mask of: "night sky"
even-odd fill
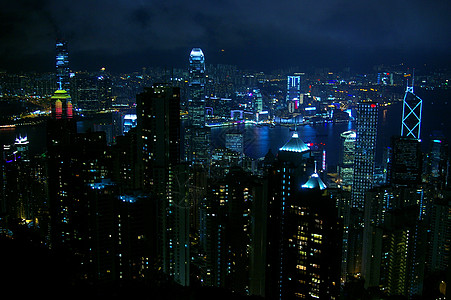
[[[234,64],[240,67],[266,71],[290,66],[311,67],[341,67],[364,68],[383,63],[388,64],[406,63],[414,67],[426,64],[451,66],[451,21],[451,1],[395,0],[366,1],[358,0],[280,0],[276,1],[224,0],[175,1],[171,0],[140,1],[134,0],[41,0],[3,0],[0,12],[0,69],[12,72],[21,71],[54,71],[54,41],[58,35],[68,41],[72,70],[95,70],[105,66],[108,70],[128,72],[151,66],[186,67],[190,50],[194,47],[202,47],[208,63]]]

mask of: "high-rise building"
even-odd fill
[[[411,137],[392,137],[390,152],[390,158],[388,164],[388,170],[387,182],[391,184],[400,185],[417,185],[421,183],[422,167],[422,160],[421,143],[418,139]]]
[[[229,149],[238,153],[243,154],[244,152],[244,136],[243,132],[236,132],[230,131],[232,132],[227,132],[225,136],[225,147]]]
[[[413,88],[413,81],[411,86],[407,86],[405,94],[403,101],[402,124],[401,129],[401,136],[406,137],[411,137],[415,139],[420,139],[421,128],[422,108],[422,99],[415,94]]]
[[[227,175],[221,178],[209,180],[209,186],[206,197],[202,204],[202,226],[201,245],[206,258],[204,272],[202,276],[206,284],[213,286],[223,287],[243,295],[250,294],[264,296],[265,271],[265,246],[265,220],[266,220],[264,207],[266,199],[263,194],[263,186],[259,180],[249,173],[238,167],[233,167]]]
[[[195,164],[208,165],[210,161],[210,129],[204,125],[206,120],[205,115],[205,83],[206,79],[205,68],[205,58],[201,48],[193,48],[190,54],[189,61],[189,88],[188,97],[188,123],[185,129],[184,145],[185,159],[187,162]]]
[[[190,246],[189,239],[189,217],[188,188],[186,184],[189,180],[187,165],[181,163],[180,146],[180,88],[162,84],[157,84],[137,96],[138,138],[138,149],[143,170],[144,189],[150,192],[157,211],[148,213],[157,215],[156,225],[158,238],[156,241],[161,263],[160,268],[178,283],[184,286],[189,285],[189,268],[190,264],[189,253]]]
[[[280,148],[275,163],[268,169],[268,229],[267,233],[268,243],[267,253],[268,261],[266,276],[268,284],[266,293],[266,297],[273,299],[291,299],[295,297],[315,298],[315,297],[332,299],[337,296],[337,288],[340,276],[341,262],[341,251],[335,251],[341,248],[342,236],[341,238],[342,224],[337,224],[338,218],[334,200],[329,197],[323,197],[322,192],[326,187],[316,172],[314,158],[311,150],[299,137],[298,133],[294,132],[293,136],[285,145]],[[330,232],[331,227],[338,232]],[[332,256],[331,248],[335,249]]]
[[[365,280],[364,287],[380,287],[390,295],[402,295],[406,296],[421,295],[424,275],[424,263],[426,256],[426,233],[424,221],[424,194],[422,188],[402,186],[380,186],[366,192],[363,235],[362,268],[361,274]]]
[[[200,48],[193,48],[190,54],[189,59],[189,87],[188,110],[188,117],[191,125],[198,127],[205,127],[205,83],[206,79],[205,68],[205,58],[203,53]]]
[[[450,268],[451,256],[451,201],[446,197],[443,199],[436,199],[432,206],[431,221],[431,241],[429,246],[428,259],[429,267],[431,272],[440,271],[445,271]]]
[[[433,134],[431,138],[429,150],[426,157],[425,176],[426,181],[436,186],[440,189],[444,188],[448,185],[449,171],[449,165],[450,161],[449,156],[449,145],[447,139],[443,135],[439,134]]]
[[[268,173],[269,194],[267,235],[268,241],[267,255],[268,259],[266,278],[267,282],[266,297],[273,299],[293,299],[297,298],[314,299],[337,299],[339,293],[341,266],[341,253],[342,237],[343,226],[339,217],[335,199],[326,194],[326,186],[314,168],[314,159],[310,149],[299,137],[296,131],[290,140],[280,149],[276,160]]]
[[[57,90],[51,98],[52,104],[52,115],[54,119],[72,119],[74,114],[72,103],[72,100],[70,96],[67,91],[63,90]]]
[[[287,78],[287,87],[286,102],[287,106],[292,101],[296,110],[300,104],[301,94],[301,76],[299,75],[289,75]]]
[[[356,131],[346,131],[341,134],[342,142],[342,150],[340,153],[340,161],[339,172],[342,186],[348,187],[352,186],[353,181],[354,169],[355,146],[356,136]]]
[[[253,92],[255,93],[254,104],[253,102],[254,111],[255,113],[259,113],[262,112],[263,108],[263,104],[262,95],[259,89],[254,89]]]
[[[378,104],[375,102],[369,101],[367,102],[360,102],[357,109],[356,128],[355,156],[354,161],[354,174],[352,190],[352,203],[353,207],[360,208],[363,212],[365,192],[373,187],[375,162],[377,129],[378,111]]]
[[[353,182],[351,190],[351,213],[349,223],[349,235],[347,249],[348,253],[347,266],[347,270],[349,274],[357,275],[361,273],[362,263],[362,252],[364,215],[365,193],[373,187],[374,181],[377,124],[378,112],[378,104],[370,101],[358,103],[357,109],[356,126],[356,134],[354,164]]]
[[[57,120],[57,123],[48,123],[50,128],[48,132],[49,142],[47,149],[48,171],[49,208],[50,218],[50,244],[53,249],[61,249],[72,252],[80,262],[81,272],[87,278],[91,279],[97,276],[90,271],[93,263],[93,250],[92,238],[95,230],[88,221],[90,216],[95,215],[95,208],[86,195],[86,191],[90,185],[108,177],[108,156],[106,156],[106,139],[104,134],[95,132],[89,133],[75,133],[71,131],[70,125],[62,120]],[[61,122],[62,126],[51,126]]]
[[[137,95],[137,114],[138,146],[143,163],[144,185],[145,189],[149,189],[158,182],[154,175],[155,168],[162,168],[180,163],[180,89],[171,87],[169,85],[159,84],[150,88],[146,88],[143,93]]]
[[[59,89],[63,90],[70,91],[70,78],[69,59],[67,43],[65,40],[60,40],[60,39],[56,41],[56,70],[57,84]]]

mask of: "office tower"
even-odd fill
[[[203,53],[200,48],[193,48],[190,54],[189,59],[189,88],[188,109],[188,113],[190,124],[196,127],[205,127],[205,83],[206,79],[205,68],[205,58]]]
[[[60,39],[56,41],[56,70],[57,84],[59,89],[62,90],[70,91],[70,73],[69,64],[68,51],[67,42]]]
[[[287,106],[290,102],[294,102],[294,108],[297,109],[300,104],[301,94],[301,76],[299,75],[289,75],[287,78],[287,87],[286,102]]]
[[[73,118],[73,112],[69,94],[63,90],[57,90],[51,98],[51,103],[52,115],[47,121],[47,149],[52,146],[65,145],[72,143],[75,136],[77,132],[77,124],[75,118]]]
[[[225,147],[231,150],[241,154],[244,154],[244,133],[242,132],[236,132],[230,131],[232,132],[227,132],[225,136]]]
[[[207,169],[211,162],[210,154],[211,156],[210,146],[211,136],[210,127],[202,127],[186,126],[185,129],[184,145],[185,155],[185,160],[192,164],[196,164],[204,166]]]
[[[443,135],[439,134],[432,134],[429,149],[426,158],[425,178],[427,182],[435,186],[440,189],[444,188],[448,185],[449,169],[449,145],[447,139]]]
[[[336,199],[325,193],[327,188],[314,169],[310,151],[295,134],[292,139],[283,147],[279,151],[277,160],[268,179],[270,185],[268,231],[268,242],[267,297],[273,299],[292,299],[296,298],[315,299],[338,299],[340,287],[341,256],[342,240],[343,225],[336,206]]]
[[[72,101],[72,100],[70,96],[67,91],[63,90],[57,90],[51,98],[52,110],[52,117],[55,119],[72,119],[74,114],[73,110]]]
[[[99,105],[101,110],[106,110],[111,108],[113,102],[113,98],[112,91],[113,84],[112,80],[108,74],[106,73],[105,68],[102,68],[98,74],[97,75],[97,83],[98,95]]]
[[[354,162],[354,174],[352,190],[352,206],[358,208],[363,211],[365,192],[373,187],[375,160],[376,145],[377,129],[378,106],[375,102],[367,101],[369,102],[360,102],[357,107],[356,130],[355,155]]]
[[[351,190],[351,209],[352,213],[350,217],[349,226],[348,253],[347,269],[350,274],[357,274],[361,273],[362,261],[362,252],[364,215],[365,193],[373,187],[375,160],[378,107],[377,103],[369,101],[358,103],[356,122],[356,132],[353,182]]]
[[[188,123],[185,128],[184,147],[186,161],[193,164],[200,164],[206,166],[210,163],[210,129],[205,126],[205,82],[206,78],[205,69],[205,58],[201,48],[193,48],[190,54],[189,61],[189,68],[188,105]]]
[[[415,139],[420,139],[421,128],[422,106],[422,99],[415,94],[413,88],[413,79],[412,81],[412,86],[407,86],[404,97],[403,102],[402,122],[401,131],[401,136],[406,137],[411,137]]]
[[[355,150],[356,132],[354,131],[346,131],[341,134],[342,146],[342,150],[340,153],[340,161],[339,172],[341,181],[341,185],[345,187],[350,190],[353,183],[354,167]]]
[[[284,240],[284,260],[282,284],[284,285],[281,299],[305,298],[310,299],[338,299],[340,288],[341,256],[342,236],[342,223],[338,217],[334,199],[323,195],[320,188],[321,184],[297,192],[291,200],[288,208],[285,226],[286,228]]]
[[[189,285],[189,251],[190,247],[189,240],[189,206],[187,194],[188,171],[185,165],[180,163],[180,89],[162,84],[158,84],[150,88],[146,88],[143,93],[137,95],[138,139],[138,148],[142,169],[144,190],[150,192],[156,208],[158,235],[157,245],[161,261],[161,267],[164,272],[169,275],[178,283],[184,286]]]
[[[388,170],[387,181],[389,184],[402,185],[417,185],[421,183],[422,179],[421,177],[422,173],[422,160],[421,143],[418,139],[410,137],[396,137],[392,137],[390,152],[390,158],[388,164]]]
[[[295,254],[289,255],[292,245],[294,241],[292,236],[300,224],[296,224],[297,218],[301,215],[294,212],[293,205],[301,205],[302,199],[299,193],[301,186],[305,184],[309,179],[314,170],[314,159],[310,149],[299,137],[298,133],[295,131],[289,141],[279,149],[275,162],[267,169],[268,179],[268,228],[267,234],[268,240],[267,255],[268,259],[267,278],[268,285],[267,286],[266,297],[273,299],[290,297],[294,296],[294,290],[292,284],[301,279],[293,273],[296,269],[296,264],[294,264]]]
[[[254,89],[253,92],[255,94],[253,106],[254,108],[254,112],[259,113],[263,110],[263,104],[262,95],[259,89]]]

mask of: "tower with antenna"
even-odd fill
[[[411,86],[409,86],[408,80],[406,90],[403,101],[402,121],[401,128],[401,137],[410,137],[415,139],[420,140],[421,127],[422,105],[423,100],[414,93],[414,72],[413,70]]]

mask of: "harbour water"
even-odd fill
[[[225,134],[232,129],[238,129],[244,131],[244,153],[250,157],[256,159],[264,156],[270,148],[275,155],[279,148],[287,142],[293,133],[288,126],[258,126],[250,124],[242,124],[231,127],[212,127],[212,147],[225,146]],[[450,105],[451,103],[450,92],[421,91],[418,95],[423,99],[423,111],[421,129],[421,135],[423,142],[423,150],[427,152],[431,134],[440,130],[449,141],[451,130]],[[313,125],[296,126],[299,135],[305,143],[325,143],[326,159],[328,167],[334,167],[338,162],[341,145],[340,134],[344,132],[355,128],[355,121],[340,123],[325,123]],[[379,113],[378,136],[377,142],[376,163],[381,163],[384,150],[389,144],[392,136],[401,134],[402,103],[398,102],[392,105],[380,108]],[[30,143],[30,150],[33,155],[45,151],[45,125],[36,126],[18,126],[12,129],[0,129],[0,144],[12,144],[17,136],[27,136]],[[83,128],[87,126],[77,126]]]

